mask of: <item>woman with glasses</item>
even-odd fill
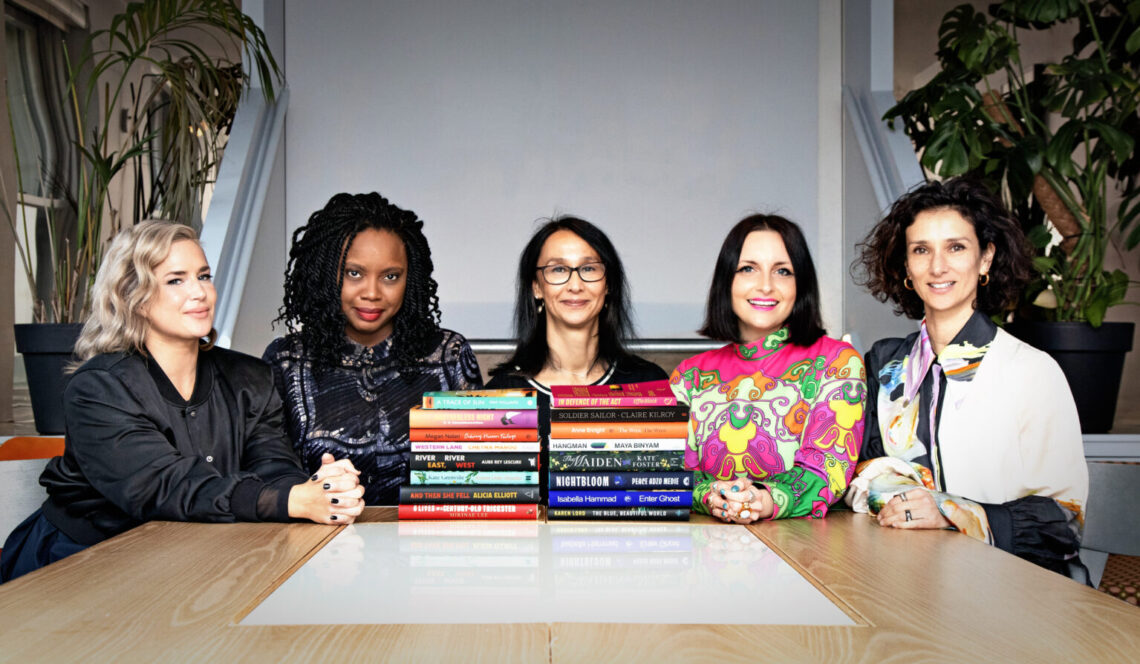
[[[464,336],[439,327],[439,310],[430,249],[417,214],[394,205],[376,193],[350,195],[337,193],[294,234],[285,281],[285,298],[277,320],[286,324],[290,334],[271,343],[262,357],[272,365],[277,387],[285,404],[286,428],[305,468],[316,468],[325,452],[350,459],[359,472],[369,505],[398,505],[398,488],[408,479],[409,444],[408,411],[428,391],[477,389],[483,384],[476,359]]]
[[[668,378],[663,369],[626,351],[623,342],[632,335],[627,284],[620,257],[607,236],[592,223],[566,215],[549,221],[540,227],[523,250],[518,268],[515,313],[516,351],[492,372],[487,388],[534,388],[538,391],[540,434],[545,440],[550,430],[550,385],[593,385],[634,383]],[[548,454],[543,450],[542,471],[548,468]]]
[[[849,344],[827,337],[821,321],[816,273],[804,236],[795,223],[776,215],[755,215],[738,222],[723,242],[709,292],[705,324],[699,333],[729,344],[682,361],[670,379],[677,400],[690,404],[690,433],[685,465],[695,471],[693,509],[732,523],[747,524],[763,519],[822,517],[846,489],[853,475],[862,437],[865,389],[863,360]]]

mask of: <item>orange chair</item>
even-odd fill
[[[53,437],[20,436],[0,441],[0,503],[3,507],[0,511],[0,547],[11,531],[40,506],[47,497],[46,491],[38,484],[39,477],[50,458],[62,455],[64,448],[64,437]]]

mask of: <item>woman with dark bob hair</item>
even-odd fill
[[[622,384],[665,379],[668,375],[658,366],[627,352],[624,343],[632,334],[627,281],[621,259],[606,234],[590,222],[575,217],[565,216],[546,221],[533,235],[520,256],[516,283],[515,326],[516,348],[512,356],[493,370],[487,388],[536,388],[538,395],[540,437],[547,439],[550,429],[550,385]],[[541,466],[544,476],[548,466],[548,450],[543,449]]]
[[[1057,364],[1047,355],[1015,339],[991,321],[1013,308],[1031,272],[1024,233],[999,200],[982,185],[964,178],[923,184],[898,200],[860,246],[863,282],[878,300],[893,303],[896,312],[921,320],[918,331],[905,338],[882,339],[868,351],[868,413],[859,473],[846,499],[857,510],[876,514],[879,525],[908,529],[952,528],[1065,575],[1078,565],[1079,535],[1088,482],[1077,412],[1067,383]]]
[[[263,356],[273,367],[276,383],[286,407],[286,428],[303,463],[312,469],[326,452],[349,458],[360,472],[368,504],[397,505],[399,486],[408,479],[409,443],[408,412],[427,391],[478,389],[483,384],[477,362],[466,340],[457,333],[440,328],[436,280],[432,279],[433,264],[422,221],[411,211],[401,209],[377,194],[337,194],[294,233],[285,279],[285,297],[277,321],[286,324],[289,334],[270,343]]]
[[[803,233],[795,223],[777,215],[754,215],[741,220],[729,233],[721,247],[708,297],[706,319],[700,333],[728,345],[684,360],[671,375],[671,385],[678,399],[690,405],[690,427],[685,466],[695,471],[693,509],[735,523],[748,524],[758,520],[809,516],[820,518],[845,491],[852,477],[863,433],[864,373],[862,358],[849,344],[827,337],[821,321],[816,273]]]
[[[282,408],[268,367],[253,357],[213,346],[216,293],[209,266],[192,228],[171,222],[144,221],[120,233],[112,242],[97,273],[91,295],[91,310],[74,349],[82,364],[73,370],[62,395],[67,435],[64,454],[51,460],[39,479],[49,495],[43,506],[13,531],[4,546],[0,567],[0,581],[11,580],[151,520],[215,522],[309,520],[327,524],[351,524],[363,507],[357,475],[351,464],[325,456],[312,471],[303,471],[281,428]]]

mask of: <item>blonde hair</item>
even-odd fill
[[[98,354],[133,350],[145,355],[144,341],[148,330],[148,323],[143,313],[159,284],[154,270],[168,257],[173,243],[184,240],[199,242],[196,232],[190,226],[166,221],[144,221],[123,231],[114,238],[96,275],[91,294],[91,309],[75,347],[75,354],[81,363]],[[212,329],[202,348],[212,348],[217,332]]]

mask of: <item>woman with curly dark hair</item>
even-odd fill
[[[439,307],[430,249],[416,213],[395,206],[377,194],[336,194],[294,234],[285,279],[285,297],[276,322],[283,322],[290,333],[270,343],[262,357],[273,366],[277,388],[286,406],[286,428],[305,467],[316,468],[323,454],[331,453],[337,458],[348,457],[359,471],[368,505],[398,504],[398,487],[408,478],[408,411],[428,391],[478,389],[483,385],[475,356],[463,336],[439,327]]]
[[[1012,337],[991,320],[1011,310],[1030,274],[1030,260],[1022,230],[1000,201],[981,185],[964,178],[924,184],[899,199],[860,246],[863,283],[878,300],[892,303],[897,312],[922,321],[919,330],[905,338],[882,339],[867,352],[868,413],[859,469],[846,500],[858,511],[870,511],[882,526],[910,529],[953,528],[1064,575],[1079,567],[1079,537],[1088,480],[1077,413],[1066,379],[1052,358]]]

